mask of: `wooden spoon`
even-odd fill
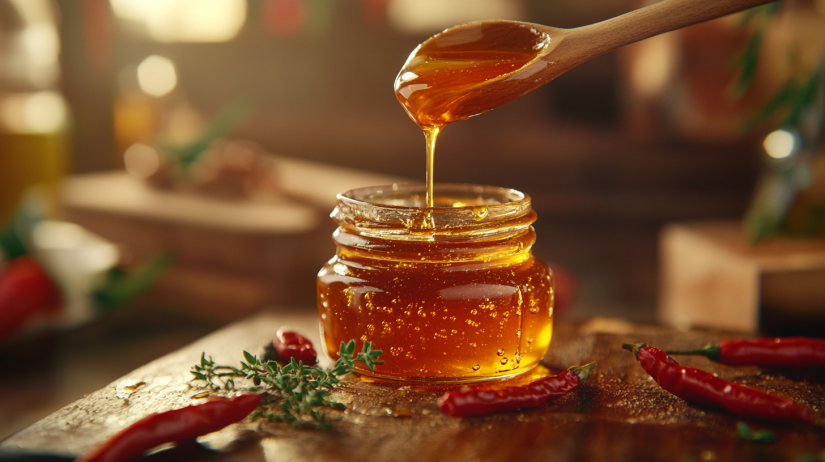
[[[573,29],[563,29],[515,21],[478,21],[450,28],[423,42],[410,56],[396,79],[395,86],[397,97],[413,119],[423,127],[439,127],[456,120],[468,118],[502,105],[536,89],[576,66],[619,47],[670,31],[767,3],[772,0],[666,0],[602,22]]]

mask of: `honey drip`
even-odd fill
[[[438,127],[423,127],[424,132],[426,139],[426,182],[427,186],[426,199],[426,205],[430,208],[434,207],[434,194],[433,190],[434,186],[434,157],[436,141],[440,128]]]

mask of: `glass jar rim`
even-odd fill
[[[341,225],[350,225],[360,229],[382,229],[384,234],[393,229],[393,234],[415,234],[426,232],[438,234],[445,232],[454,233],[459,230],[471,232],[503,226],[508,222],[517,227],[528,226],[536,219],[532,212],[530,196],[514,189],[484,185],[443,183],[434,185],[437,207],[427,208],[425,204],[426,185],[419,183],[406,183],[353,189],[337,195],[338,205],[330,216]]]

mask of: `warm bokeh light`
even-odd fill
[[[166,95],[174,89],[177,83],[177,76],[173,62],[167,58],[157,55],[153,55],[146,58],[137,68],[138,83],[142,91],[149,95],[158,97]]]
[[[128,173],[138,178],[147,178],[156,172],[160,165],[160,159],[157,151],[153,148],[144,144],[136,143],[127,148],[124,154],[124,164]]]
[[[520,2],[502,0],[390,0],[387,11],[388,18],[392,26],[400,31],[408,33],[434,33],[451,26],[471,21],[489,19],[503,19],[516,20],[523,19],[523,14]]]
[[[776,159],[781,159],[787,157],[793,153],[796,142],[795,136],[787,130],[776,130],[768,135],[763,142],[763,147],[769,156]]]
[[[114,12],[118,17],[144,26],[150,38],[160,42],[222,42],[232,40],[245,24],[247,8],[246,0],[110,0]]]
[[[0,39],[0,55],[8,64],[1,72],[3,78],[7,78],[23,88],[47,89],[56,83],[60,75],[60,67],[58,59],[60,50],[60,43],[54,4],[46,0],[9,0],[11,11],[3,10],[3,14],[10,13],[9,24],[3,24],[4,29],[18,22],[17,28],[12,27],[6,30],[0,29],[0,32],[7,32]]]
[[[7,95],[0,103],[0,121],[4,127],[12,132],[23,133],[51,133],[60,131],[65,127],[67,120],[67,107],[64,99],[59,93],[51,91]]]
[[[641,96],[645,98],[652,98],[661,94],[670,80],[677,66],[678,46],[678,36],[673,34],[664,34],[643,41],[634,45],[637,53],[636,59],[632,61],[630,72],[630,79],[634,90]]]

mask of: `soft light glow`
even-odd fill
[[[154,40],[162,42],[222,42],[232,40],[245,24],[247,7],[246,0],[110,0],[113,11],[119,18],[134,22],[144,26],[147,33]]]
[[[167,58],[157,55],[153,55],[146,58],[137,68],[138,82],[142,91],[149,95],[159,97],[167,94],[173,90],[177,83],[176,71],[173,62]]]
[[[670,80],[677,66],[678,46],[678,36],[673,34],[664,34],[640,42],[633,45],[636,54],[630,69],[630,80],[635,91],[644,98],[652,98],[661,94]]]
[[[124,164],[128,173],[138,178],[147,178],[156,172],[160,165],[160,159],[156,150],[149,146],[139,143],[134,143],[124,153]]]
[[[3,71],[7,80],[25,82],[24,88],[31,86],[41,89],[46,89],[54,85],[59,78],[60,70],[58,59],[60,45],[54,4],[48,0],[9,0],[11,17],[16,17],[20,27],[12,34],[6,34],[0,41],[4,43],[2,52],[8,65]]]
[[[387,11],[389,22],[397,29],[403,32],[414,33],[434,33],[444,28],[471,21],[489,19],[506,19],[517,20],[522,18],[521,2],[501,0],[390,0]]]
[[[19,39],[28,61],[27,66],[27,75],[30,82],[37,87],[46,88],[55,84],[59,77],[60,70],[58,60],[60,46],[57,28],[51,23],[38,23],[27,27],[21,31]]]
[[[65,127],[67,118],[67,110],[65,101],[59,93],[50,91],[33,93],[9,95],[0,102],[0,120],[4,126],[12,132],[25,133],[51,133],[59,131]]]
[[[763,142],[763,147],[769,156],[776,159],[781,159],[787,157],[793,153],[796,141],[793,134],[785,130],[776,130],[768,135]]]

